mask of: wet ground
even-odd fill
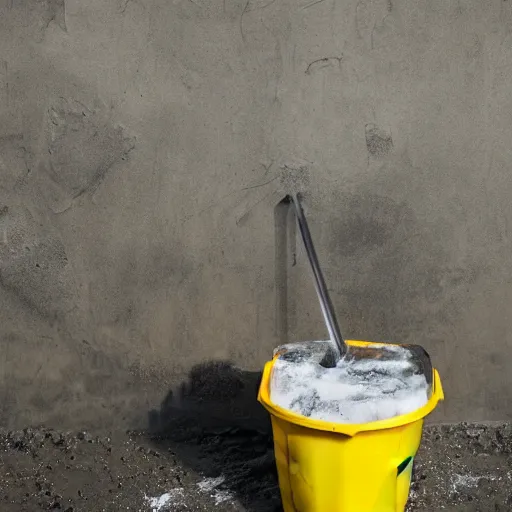
[[[78,511],[229,511],[276,512],[280,510],[278,489],[273,461],[271,439],[266,431],[234,426],[205,427],[192,416],[176,415],[165,434],[134,432],[94,435],[84,432],[61,432],[43,429],[28,429],[21,431],[0,432],[0,511],[8,512],[51,510]],[[416,464],[408,512],[457,511],[491,512],[512,510],[512,425],[487,426],[460,424],[451,426],[431,426],[426,428],[422,449]]]
[[[192,511],[231,512],[280,512],[281,508],[268,414],[255,400],[261,373],[244,371],[222,362],[201,364],[191,370],[188,379],[176,389],[169,391],[158,409],[148,411],[148,431],[86,432],[62,432],[41,428],[18,431],[0,431],[0,512],[35,512],[49,510],[73,512],[188,512]],[[422,445],[415,467],[408,512],[512,512],[512,425],[477,425],[459,424],[450,426],[430,426],[426,428]]]

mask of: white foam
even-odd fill
[[[201,481],[197,483],[197,485],[201,491],[206,492],[210,492],[214,490],[215,488],[224,483],[225,479],[225,477],[221,475],[221,476],[214,478],[205,478]]]
[[[352,424],[365,423],[385,419],[412,412],[426,404],[428,400],[428,386],[425,376],[413,373],[409,352],[401,347],[382,345],[383,349],[393,353],[393,359],[383,359],[341,360],[335,368],[325,368],[316,363],[310,362],[297,363],[279,359],[274,363],[270,389],[272,402],[288,410],[315,419],[337,423]]]
[[[214,478],[206,478],[199,482],[197,485],[201,491],[205,493],[209,493],[214,500],[216,505],[233,501],[233,495],[229,491],[216,488],[225,482],[225,477],[221,475],[221,476]]]
[[[184,490],[181,488],[175,488],[157,497],[150,497],[146,496],[145,498],[150,508],[151,512],[163,512],[170,509],[171,506],[176,505],[184,505]]]

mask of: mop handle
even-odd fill
[[[347,347],[342,336],[331,300],[329,295],[319,263],[307,222],[298,194],[294,194],[290,196],[294,206],[297,219],[302,238],[315,279],[315,286],[326,325],[328,329],[331,339],[336,344],[340,357],[346,353]]]

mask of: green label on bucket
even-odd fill
[[[408,456],[397,468],[397,476],[404,472],[409,465],[412,464],[413,458],[412,456]]]

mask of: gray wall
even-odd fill
[[[291,182],[300,181],[319,252],[347,338],[422,343],[441,372],[448,397],[436,420],[512,420],[511,408],[505,406],[512,390],[512,335],[510,331],[512,187],[512,3],[500,0],[64,0],[0,0],[0,419],[3,426],[35,424],[137,424],[195,364],[207,359],[230,360],[250,370],[258,370],[281,339],[324,338],[325,334],[300,245],[295,266],[287,263],[279,236],[284,224],[273,212]],[[288,303],[276,300],[276,276],[278,293],[287,285]]]

